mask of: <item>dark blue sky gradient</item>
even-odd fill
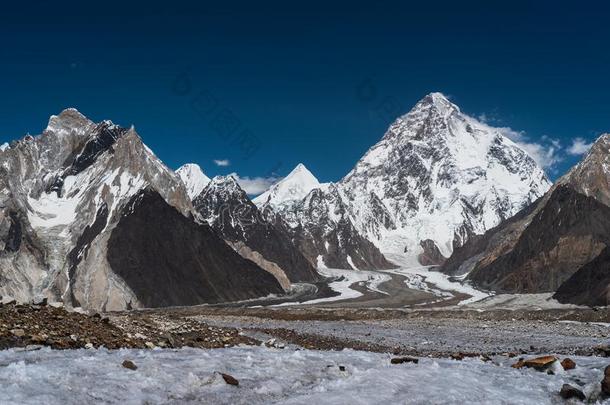
[[[525,131],[531,142],[540,142],[543,135],[559,140],[564,149],[550,173],[554,178],[579,159],[564,151],[577,136],[590,140],[610,128],[610,39],[609,8],[602,2],[572,2],[571,6],[549,1],[511,1],[499,6],[488,2],[373,2],[365,6],[352,2],[307,2],[306,6],[282,2],[258,4],[251,2],[199,2],[192,4],[176,2],[135,4],[104,2],[78,5],[29,2],[21,6],[5,6],[0,19],[0,92],[0,141],[15,139],[29,132],[38,133],[45,127],[48,116],[72,105],[94,120],[109,119],[124,125],[134,124],[146,143],[173,169],[186,162],[198,162],[210,176],[236,171],[243,176],[285,175],[297,162],[304,162],[322,181],[339,180],[368,148],[377,141],[395,116],[407,112],[421,97],[434,90],[447,94],[467,113],[492,117],[495,124]],[[215,167],[212,159],[231,159],[231,167]],[[374,93],[361,91],[364,82],[374,87]]]

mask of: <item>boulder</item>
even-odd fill
[[[239,385],[239,381],[231,375],[223,373],[220,373],[226,384],[230,385],[237,386]]]
[[[518,369],[524,367],[533,368],[539,371],[544,371],[554,364],[557,360],[557,358],[553,356],[544,356],[525,360],[520,360],[516,363],[511,366]]]
[[[524,360],[524,366],[529,368],[533,368],[537,370],[545,370],[551,366],[551,365],[557,361],[557,358],[553,356],[543,356],[532,359]]]
[[[122,364],[123,367],[132,370],[136,371],[138,367],[130,360],[124,360]]]
[[[564,358],[561,362],[561,364],[564,370],[571,370],[575,368],[576,366],[576,364],[572,359],[568,358]]]
[[[560,394],[561,397],[566,400],[574,398],[578,399],[582,401],[586,400],[586,395],[579,389],[569,384],[564,384],[561,389]]]
[[[610,396],[610,366],[607,366],[604,371],[604,377],[601,382],[601,387],[602,393],[606,396]]]
[[[391,364],[396,364],[411,363],[418,364],[419,360],[419,359],[411,357],[396,357],[391,359]]]
[[[11,332],[14,336],[18,337],[22,337],[26,334],[25,333],[24,329],[12,329]]]

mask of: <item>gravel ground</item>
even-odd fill
[[[459,352],[483,354],[508,353],[547,353],[588,355],[596,352],[596,347],[610,344],[610,327],[602,324],[584,323],[571,321],[515,320],[481,320],[456,317],[450,318],[430,318],[423,315],[406,319],[389,319],[350,321],[324,320],[285,320],[243,316],[211,315],[196,316],[191,319],[204,321],[211,325],[235,328],[253,333],[261,332],[284,339],[292,343],[297,343],[301,340],[314,347],[316,340],[332,342],[336,346],[354,347],[355,342],[372,346],[373,351],[389,350],[399,353],[433,356],[444,356]]]

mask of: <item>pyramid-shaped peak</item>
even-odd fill
[[[285,178],[285,179],[289,179],[297,177],[297,176],[304,180],[308,180],[317,183],[319,183],[318,179],[317,179],[305,165],[301,163],[299,163]]]
[[[241,188],[235,177],[232,175],[217,175],[211,179],[210,186],[230,187],[233,188]]]
[[[308,170],[304,164],[299,163],[288,175],[278,182],[270,187],[271,188],[253,200],[258,206],[266,203],[275,204],[280,204],[288,201],[292,201],[304,198],[311,190],[320,186],[318,179]]]
[[[176,172],[186,187],[189,197],[193,199],[200,194],[203,189],[207,186],[210,181],[209,177],[205,175],[199,165],[194,163],[187,163],[176,170]]]
[[[65,109],[57,115],[52,115],[49,119],[47,127],[45,131],[56,133],[65,132],[83,132],[88,128],[95,124],[73,107]]]
[[[460,111],[458,106],[451,102],[447,96],[440,92],[432,92],[428,94],[417,103],[415,109],[419,109],[423,107],[428,108],[433,107],[442,112]]]

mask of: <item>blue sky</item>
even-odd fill
[[[148,2],[145,6],[106,2],[102,6],[82,4],[47,4],[35,1],[23,6],[6,6],[0,18],[1,44],[0,85],[0,140],[5,141],[42,131],[49,116],[73,105],[93,120],[110,119],[124,125],[134,124],[146,143],[173,169],[186,162],[198,162],[209,176],[237,172],[242,178],[261,178],[250,186],[262,184],[266,178],[285,175],[301,161],[323,181],[337,180],[347,173],[363,153],[382,136],[389,123],[432,90],[445,93],[466,112],[509,129],[539,155],[553,179],[579,160],[578,152],[594,138],[610,128],[609,9],[603,2],[579,2],[569,6],[547,1],[528,2],[514,1],[499,6],[486,2],[433,2],[429,4],[387,1],[368,4],[311,1],[299,6],[288,2],[196,2]],[[374,98],[362,97],[362,85],[374,87]]]

